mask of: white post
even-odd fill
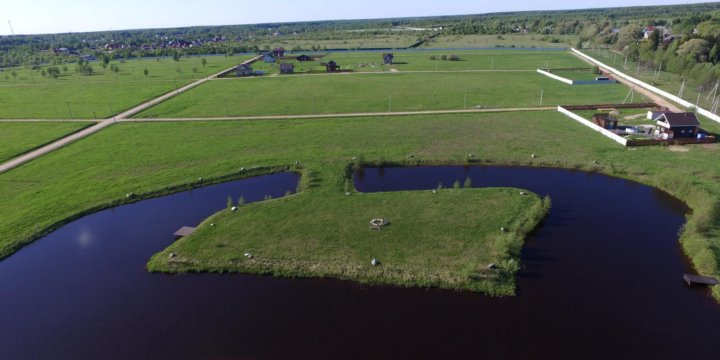
[[[543,103],[543,99],[544,91],[545,90],[541,89],[540,98],[540,107],[542,107]]]
[[[464,98],[464,108],[466,111],[467,107],[467,89],[465,89]]]

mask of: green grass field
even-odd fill
[[[561,104],[621,103],[629,90],[621,85],[593,85],[572,87],[533,72],[488,72],[484,73],[436,73],[340,74],[223,80],[213,81],[161,104],[138,115],[137,117],[205,117],[348,113],[371,112],[471,109],[477,107],[496,108],[535,107],[540,106],[541,89],[543,93],[543,106],[553,106]],[[636,96],[635,101],[644,101],[640,96]]]
[[[579,38],[575,35],[566,36],[554,35],[520,34],[502,34],[499,39],[497,35],[456,35],[440,36],[433,39],[428,43],[424,44],[423,47],[438,48],[483,48],[494,47],[539,48],[567,48],[573,46]],[[553,43],[549,41],[554,38],[558,39],[560,43]]]
[[[48,122],[16,123],[0,122],[0,162],[3,162],[71,133],[78,131],[92,124],[91,123],[73,122]]]
[[[564,51],[507,50],[459,51],[427,49],[414,51],[398,51],[392,52],[395,56],[394,60],[395,64],[388,66],[383,65],[383,52],[319,52],[306,54],[323,55],[322,59],[317,61],[300,63],[293,60],[283,60],[295,64],[297,73],[307,72],[310,70],[323,71],[324,67],[319,63],[334,60],[343,68],[358,72],[385,72],[393,70],[402,71],[452,71],[475,70],[524,70],[533,71],[539,68],[558,68],[587,67],[587,65],[576,57]],[[259,62],[253,65],[254,69],[266,71],[271,74],[279,73],[279,65]],[[459,56],[459,61],[442,60],[443,55],[448,56],[452,54]],[[300,53],[290,55],[295,57]]]
[[[273,274],[277,276],[331,277],[380,284],[400,284],[406,286],[429,286],[478,291],[499,295],[514,294],[514,274],[525,235],[535,227],[546,211],[542,200],[536,196],[521,196],[518,189],[444,189],[435,194],[428,191],[344,195],[337,186],[324,186],[319,189],[286,198],[241,207],[237,212],[226,210],[210,218],[192,235],[176,242],[169,248],[153,257],[149,264],[150,271],[186,272],[191,271],[234,271],[246,273]],[[369,229],[369,220],[380,216],[390,220],[390,225],[379,231]],[[500,270],[490,272],[485,268],[491,263],[500,265]],[[372,258],[380,259],[382,266],[372,267]],[[501,225],[513,231],[500,232]],[[242,255],[248,252],[253,255],[251,260]]]
[[[74,64],[67,64],[68,70],[57,79],[42,76],[36,71],[28,69],[7,69],[0,76],[0,118],[45,119],[74,118],[106,118],[192,81],[218,72],[246,59],[248,57],[233,57],[209,56],[205,68],[201,65],[200,58],[183,58],[178,62],[165,58],[158,61],[154,59],[129,60],[123,64],[118,61],[110,62],[121,67],[117,75],[108,69],[104,70],[98,62],[91,62],[96,74],[89,76],[79,75],[74,72]],[[148,69],[149,75],[145,78],[143,70]],[[14,70],[18,74],[15,79],[11,74]]]
[[[555,112],[535,112],[380,118],[171,123],[127,123],[115,125],[99,133],[0,176],[0,256],[7,256],[48,228],[77,214],[122,200],[129,191],[141,195],[175,185],[195,184],[197,177],[211,178],[236,173],[240,167],[287,165],[299,160],[308,172],[317,174],[317,180],[336,192],[341,191],[344,180],[344,168],[353,156],[362,156],[368,161],[407,161],[409,154],[426,163],[464,163],[466,154],[477,154],[479,163],[560,167],[590,170],[633,179],[664,189],[687,202],[693,209],[682,237],[683,244],[700,272],[719,275],[720,243],[720,168],[712,165],[720,161],[720,149],[716,146],[691,146],[689,152],[677,153],[662,147],[645,147],[630,151]],[[528,155],[539,154],[535,160]]]

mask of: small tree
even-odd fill
[[[207,62],[206,58],[201,58],[200,63],[201,61],[202,66],[204,67],[206,66]]]
[[[145,77],[147,77],[149,75],[149,71],[146,67],[143,71]]]
[[[464,188],[472,188],[472,181],[470,177],[466,177],[466,178],[463,185]]]
[[[17,71],[13,70],[11,73],[11,76],[14,78],[12,79],[16,79],[18,75]]]
[[[181,57],[179,53],[178,52],[174,52],[173,55],[173,60],[177,62],[180,61],[180,57]]]
[[[458,190],[460,189],[460,184],[459,180],[456,180],[453,184],[453,189]]]
[[[228,196],[227,199],[226,205],[227,209],[229,209],[233,207],[233,201],[231,196]]]
[[[240,196],[237,203],[238,206],[243,206],[245,204],[245,200],[243,196]]]

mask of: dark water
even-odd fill
[[[663,193],[635,183],[592,174],[551,169],[431,167],[381,170],[367,168],[356,181],[359,191],[429,189],[471,176],[475,186],[516,186],[553,197],[553,210],[542,226],[528,241],[522,257],[525,268],[519,276],[519,297],[491,298],[478,294],[433,290],[372,287],[330,280],[293,280],[241,275],[191,275],[173,276],[145,273],[144,264],[151,255],[173,242],[172,233],[182,225],[193,225],[225,206],[227,195],[256,202],[268,194],[277,197],[296,187],[297,177],[292,174],[274,175],[222,184],[104,211],[78,220],[0,262],[0,359],[77,359],[198,358],[223,359],[276,358],[602,358],[718,358],[714,345],[720,338],[720,309],[703,289],[687,289],[679,277],[690,269],[681,254],[676,236],[686,210],[681,203]]]

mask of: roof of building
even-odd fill
[[[665,112],[655,119],[657,121],[663,121],[668,123],[671,127],[676,126],[700,126],[700,123],[695,114],[691,112],[681,113],[675,113]]]
[[[281,69],[294,69],[294,64],[290,63],[281,63],[280,66]]]

